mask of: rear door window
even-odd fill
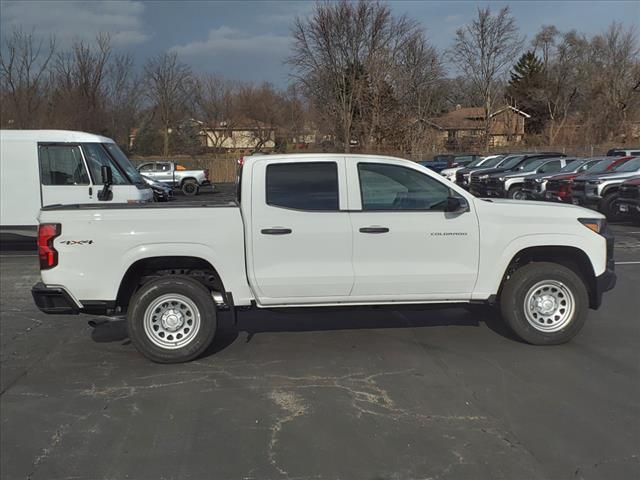
[[[268,165],[266,172],[266,201],[268,205],[300,210],[333,211],[339,210],[338,176],[337,164],[333,162],[306,162],[302,163],[277,163]]]
[[[48,145],[39,147],[39,157],[41,181],[43,185],[89,185],[90,183],[88,174],[83,161],[79,146],[75,145]]]

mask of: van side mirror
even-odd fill
[[[113,180],[113,176],[112,171],[110,166],[104,165],[101,168],[101,173],[102,181],[103,185],[108,185],[108,186],[112,185]]]
[[[446,212],[453,213],[463,213],[469,210],[469,206],[467,200],[461,197],[453,196],[448,196],[446,203]]]
[[[101,174],[103,186],[102,190],[98,192],[98,201],[108,201],[112,200],[113,196],[112,192],[110,188],[113,182],[113,173],[111,167],[104,164],[101,168]]]

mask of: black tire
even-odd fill
[[[613,192],[605,195],[603,199],[600,202],[599,208],[600,212],[606,216],[607,220],[611,221],[615,221],[623,219],[623,215],[619,211],[615,203],[618,199],[618,192]]]
[[[199,187],[198,183],[194,180],[185,180],[182,185],[181,188],[182,192],[187,196],[193,196],[197,195],[199,191]]]
[[[587,290],[583,280],[572,270],[562,265],[546,262],[535,262],[523,266],[513,273],[502,289],[500,302],[502,316],[506,323],[518,337],[528,343],[535,345],[554,345],[566,343],[574,337],[582,328],[586,319],[589,302]],[[575,306],[571,315],[567,315],[567,322],[557,331],[543,331],[533,326],[527,318],[525,311],[527,294],[533,287],[544,281],[560,282],[572,293]],[[544,325],[539,328],[545,328],[544,321],[540,321]]]
[[[526,195],[521,186],[513,186],[508,190],[507,197],[510,199],[526,200]],[[521,198],[516,198],[517,196]]]
[[[130,301],[127,320],[130,339],[139,352],[152,361],[159,363],[178,363],[190,361],[203,353],[212,342],[216,331],[217,322],[215,306],[210,293],[202,284],[186,276],[174,275],[169,275],[144,284],[134,295]],[[164,348],[155,343],[145,329],[145,313],[153,301],[168,294],[177,294],[190,300],[195,306],[199,315],[199,327],[187,344],[179,348]]]

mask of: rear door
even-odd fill
[[[172,166],[172,162],[156,162],[155,172],[154,179],[164,182],[170,185],[174,183],[174,175]]]
[[[293,162],[280,160],[257,160],[252,167],[251,218],[244,220],[251,223],[248,272],[260,303],[265,305],[284,303],[330,303],[348,299],[353,283],[351,223],[346,207],[344,159],[340,157],[328,159],[319,158],[309,158]]]
[[[448,196],[457,195],[447,185],[430,175],[401,161],[388,160],[384,162],[347,157],[347,165],[353,244],[354,285],[351,296],[353,301],[379,301],[468,300],[476,283],[479,255],[479,234],[477,218],[472,201],[467,212],[451,213],[444,211]]]
[[[97,193],[91,183],[88,171],[79,144],[64,143],[54,144],[39,144],[38,149],[42,202],[42,206],[58,204],[73,204],[90,203]]]

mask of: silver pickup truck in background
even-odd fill
[[[164,161],[145,162],[137,167],[140,173],[157,181],[165,183],[175,188],[179,188],[185,195],[190,196],[197,195],[201,186],[211,185],[208,169],[200,170],[188,170],[174,162]]]

